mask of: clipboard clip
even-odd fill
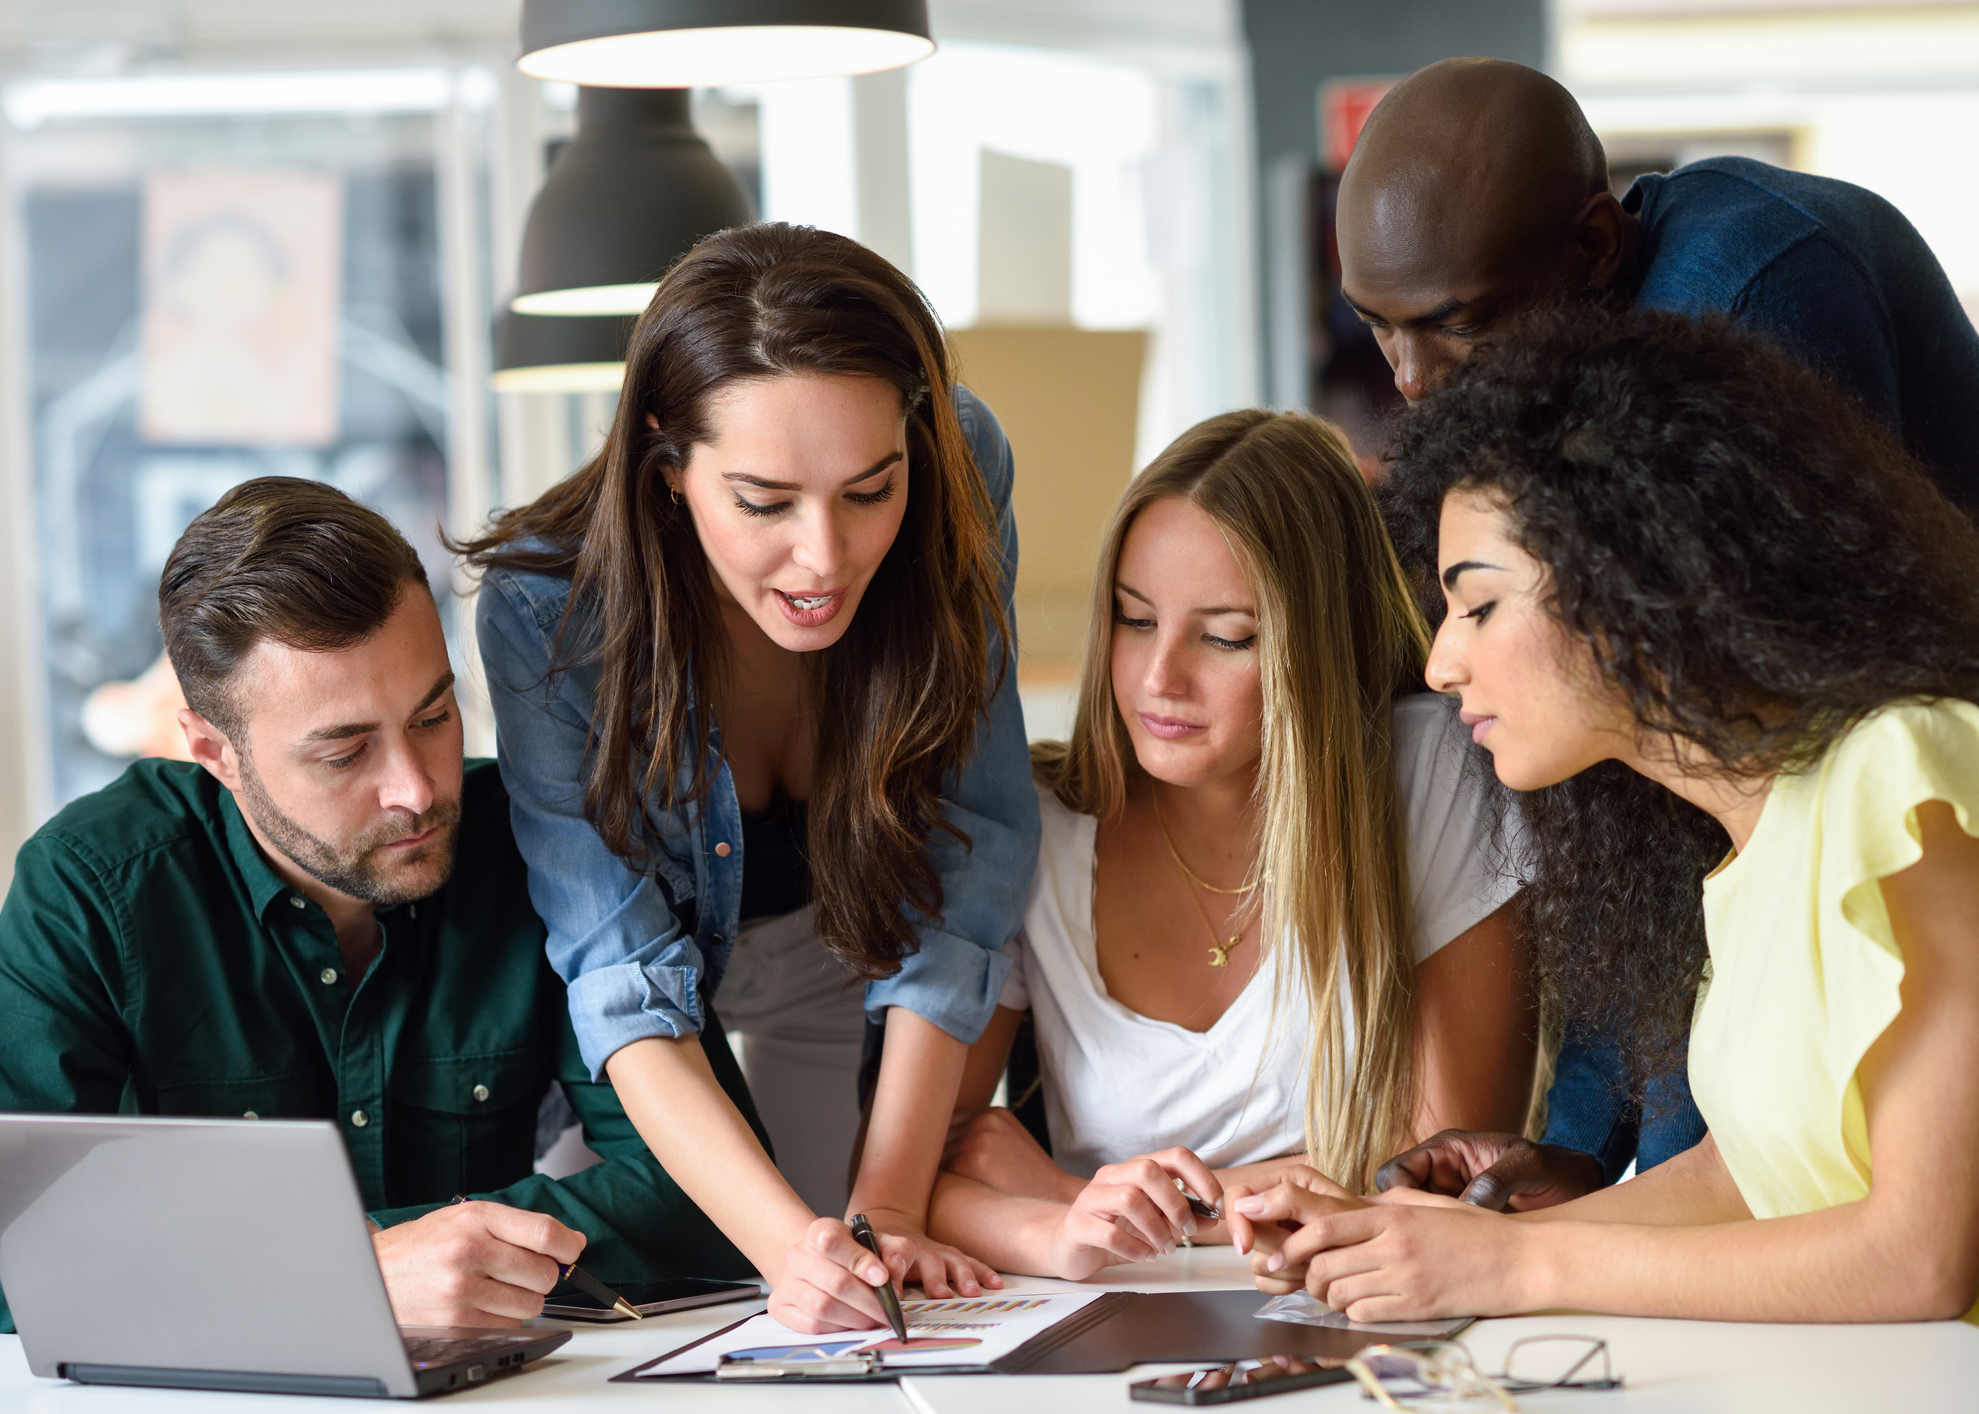
[[[802,1353],[752,1358],[747,1353],[722,1355],[714,1373],[717,1380],[757,1380],[868,1377],[880,1372],[881,1362],[877,1354],[856,1351],[820,1352],[814,1347]]]

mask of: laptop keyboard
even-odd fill
[[[426,1369],[498,1354],[537,1339],[540,1333],[529,1332],[520,1334],[462,1338],[402,1338],[406,1354],[415,1369]]]

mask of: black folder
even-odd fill
[[[1368,1345],[1421,1340],[1418,1333],[1375,1326],[1344,1329],[1258,1319],[1255,1313],[1270,1299],[1253,1289],[1154,1293],[1109,1292],[1001,1358],[984,1364],[882,1368],[868,1375],[804,1376],[803,1383],[890,1381],[905,1375],[982,1374],[1076,1374],[1120,1372],[1136,1365],[1167,1363],[1219,1363],[1282,1354],[1342,1362]],[[612,1378],[622,1381],[734,1328],[730,1326]],[[656,1377],[662,1380],[713,1381],[712,1373]],[[1470,1323],[1453,1324],[1450,1334]]]

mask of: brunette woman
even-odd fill
[[[1494,857],[1485,791],[1451,701],[1416,689],[1428,637],[1354,457],[1335,428],[1309,416],[1246,410],[1211,419],[1185,434],[1130,485],[1103,543],[1074,738],[1034,753],[1044,831],[1040,862],[1001,1007],[972,1054],[962,1105],[986,1107],[1024,1007],[1034,1013],[1051,1149],[1048,1156],[1006,1109],[981,1114],[938,1184],[932,1230],[1007,1269],[1079,1279],[1106,1263],[1152,1258],[1182,1239],[1221,1240],[1220,1230],[1192,1218],[1174,1180],[1214,1203],[1226,1182],[1252,1182],[1303,1158],[1356,1192],[1396,1144],[1448,1125],[1522,1127],[1532,1085],[1533,1029],[1520,946],[1508,919],[1517,881]]]
[[[593,462],[467,548],[485,574],[478,625],[518,836],[587,1064],[611,1082],[655,1157],[772,1284],[771,1311],[799,1329],[866,1328],[880,1322],[881,1263],[856,1245],[838,1211],[818,1217],[773,1165],[710,1003],[730,966],[752,970],[758,991],[784,989],[800,1013],[864,978],[866,1014],[885,1023],[884,1055],[850,1207],[872,1217],[893,1278],[970,1296],[997,1280],[988,1268],[924,1236],[925,1209],[966,1054],[996,1004],[1035,856],[1038,824],[1010,662],[1009,591],[1016,558],[1009,449],[990,413],[954,381],[941,329],[911,281],[854,241],[807,228],[763,224],[708,237],[667,274],[632,337],[622,398],[605,448]],[[767,915],[780,920],[760,952],[739,925]]]
[[[1689,1080],[1709,1131],[1700,1145],[1634,1180],[1563,1205],[1507,1216],[1405,1188],[1362,1208],[1286,1186],[1234,1202],[1240,1218],[1309,1221],[1255,1264],[1277,1286],[1295,1279],[1360,1321],[1564,1307],[1652,1316],[1818,1322],[1972,1317],[1979,1279],[1979,698],[1979,535],[1908,455],[1833,387],[1768,346],[1673,316],[1568,313],[1479,360],[1410,416],[1400,442],[1395,511],[1405,545],[1429,551],[1449,606],[1428,664],[1430,684],[1456,695],[1503,783],[1526,794],[1534,864],[1527,909],[1547,982],[1570,1019],[1612,1021],[1637,1040],[1636,1076],[1661,1074],[1689,1024]]]

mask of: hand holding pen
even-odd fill
[[[890,1278],[875,1287],[889,1325],[897,1339],[905,1342],[908,1337],[907,1327],[899,1301]],[[877,1235],[864,1214],[856,1214],[849,1220],[853,1236],[879,1260],[884,1269],[885,1263]]]
[[[640,1319],[640,1313],[616,1292],[578,1267],[573,1260],[569,1262],[560,1261],[554,1254],[546,1254],[555,1262],[559,1278],[567,1281],[604,1306],[630,1319]],[[450,1206],[467,1204],[470,1200],[458,1194],[452,1198]],[[504,1206],[491,1204],[490,1207],[499,1208]]]
[[[816,1216],[784,1254],[781,1269],[773,1278],[768,1313],[791,1329],[809,1334],[871,1330],[885,1319],[880,1288],[917,1283],[931,1299],[978,1296],[1002,1285],[1002,1280],[990,1267],[952,1247],[929,1239],[906,1215],[876,1207],[866,1215],[879,1251],[856,1237],[850,1220]]]
[[[1085,1280],[1104,1267],[1119,1263],[1151,1261],[1204,1231],[1221,1216],[1217,1204],[1223,1195],[1220,1183],[1199,1157],[1186,1149],[1176,1148],[1101,1167],[1066,1208],[1048,1235],[1048,1275],[1067,1280]]]
[[[486,1201],[445,1205],[419,1218],[382,1229],[370,1238],[396,1319],[404,1325],[513,1327],[541,1313],[544,1297],[555,1285],[561,1269],[578,1258],[585,1246],[585,1235],[544,1214]]]

